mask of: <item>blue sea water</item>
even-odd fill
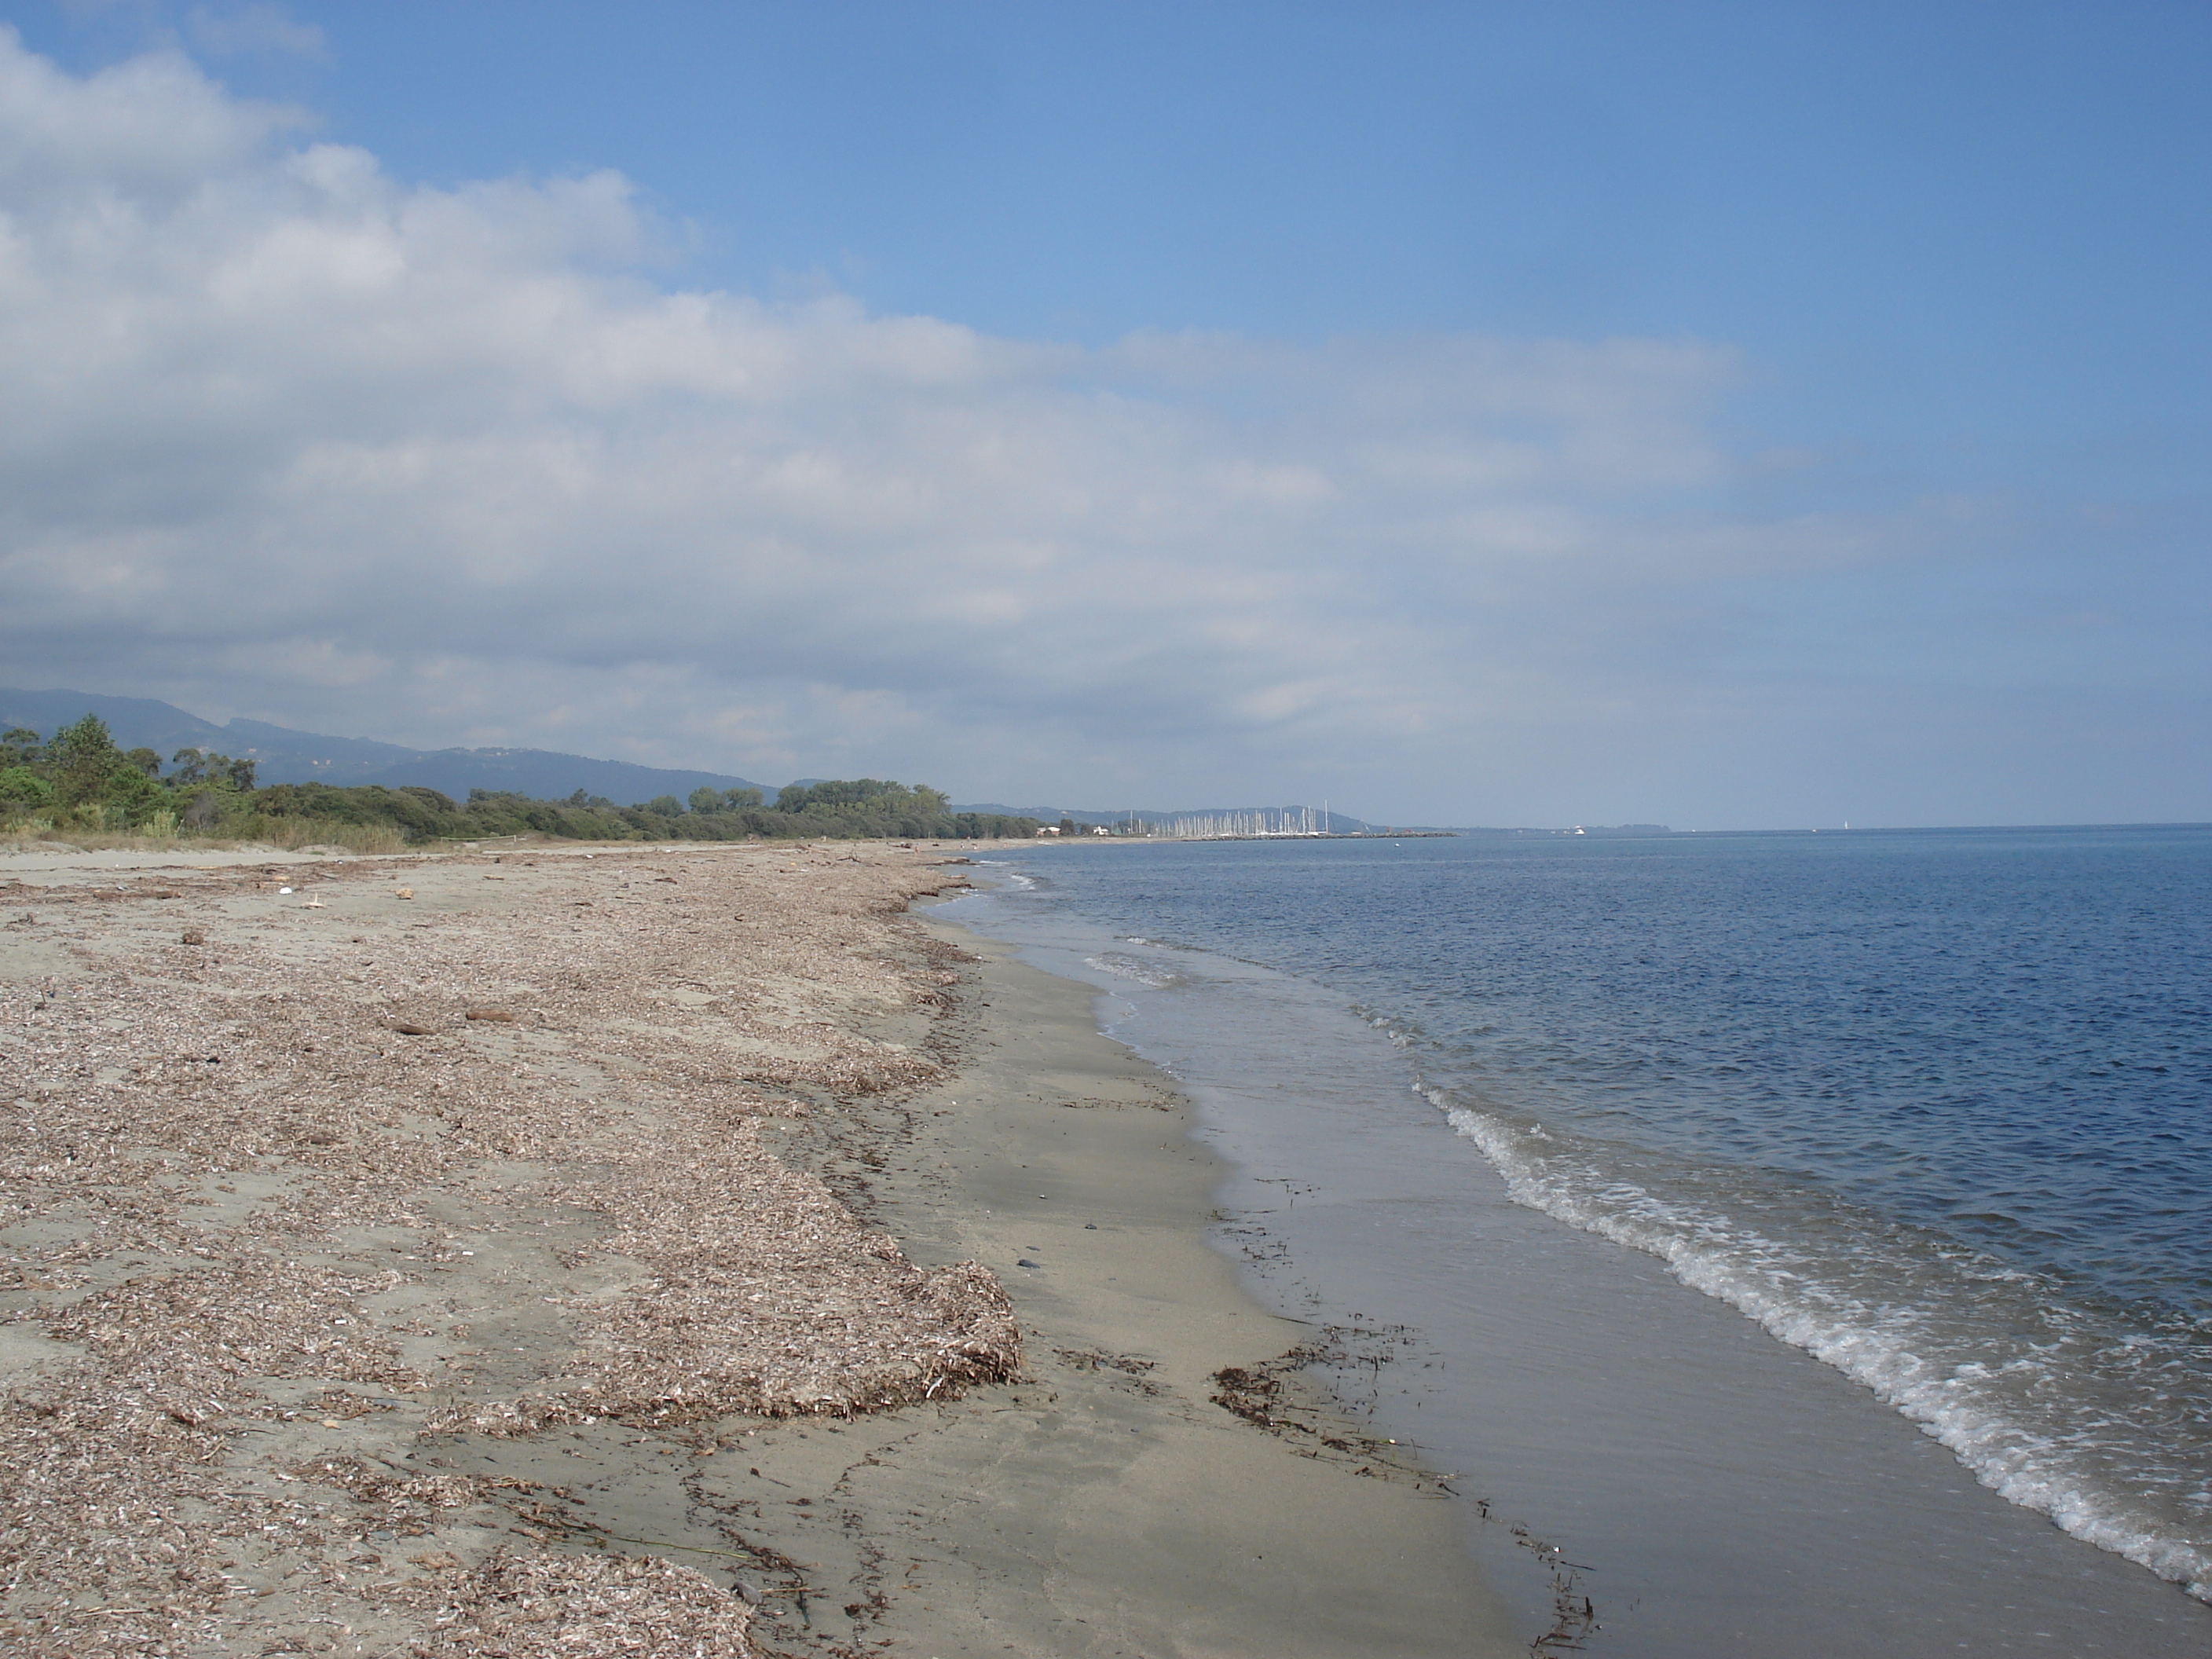
[[[1007,854],[997,920],[1015,933],[1048,911],[1097,929],[1090,968],[1158,991],[1232,963],[1286,976],[1389,1041],[1402,1079],[1530,1209],[1663,1261],[1674,1275],[1850,1376],[1942,1442],[1982,1483],[2086,1540],[2212,1599],[2212,830],[2153,829],[1592,838],[1548,836],[1049,847]]]

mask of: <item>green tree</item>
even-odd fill
[[[180,786],[211,784],[246,793],[255,789],[258,762],[250,758],[234,758],[214,751],[185,747],[173,753],[171,763],[175,769],[169,781]]]
[[[79,722],[59,729],[48,748],[47,768],[59,804],[69,808],[88,803],[100,794],[111,772],[128,764],[116,748],[104,720],[88,712]]]
[[[720,811],[723,805],[723,796],[720,791],[711,787],[702,786],[691,793],[689,798],[689,810],[696,813],[706,814]]]
[[[163,787],[126,757],[120,757],[104,780],[96,799],[108,811],[111,823],[119,820],[123,824],[135,825],[143,823],[150,814],[168,805],[171,798]]]
[[[642,804],[642,811],[671,817],[680,816],[685,809],[682,802],[672,794],[665,794]]]
[[[11,727],[0,733],[0,767],[33,766],[44,757],[44,748],[40,735],[35,730],[21,727]]]

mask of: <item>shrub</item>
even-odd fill
[[[19,764],[0,769],[0,805],[23,807],[40,807],[52,805],[55,793],[50,784],[27,767]]]

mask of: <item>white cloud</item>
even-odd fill
[[[1142,334],[1102,350],[990,337],[945,320],[876,316],[836,295],[794,304],[659,288],[639,274],[671,240],[614,173],[434,190],[394,182],[361,149],[300,141],[298,115],[234,100],[173,53],[75,78],[7,38],[0,61],[0,558],[7,680],[162,695],[198,709],[422,742],[514,740],[775,775],[858,770],[930,777],[967,794],[1170,803],[1334,789],[1401,817],[1583,817],[1580,769],[1614,766],[1654,811],[1709,747],[1680,725],[1693,704],[1723,726],[1763,695],[1699,679],[1735,646],[1721,585],[1868,567],[1958,538],[1945,514],[1731,520],[1717,507],[1740,470],[1709,424],[1744,374],[1732,351],[1696,342],[1346,339],[1315,346],[1215,336]]]
[[[11,215],[58,216],[85,234],[100,236],[101,210],[118,201],[173,204],[180,195],[198,190],[210,176],[252,163],[274,133],[301,120],[296,113],[234,100],[203,77],[181,54],[149,54],[81,80],[25,51],[11,28],[0,49],[0,181]]]

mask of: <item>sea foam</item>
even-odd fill
[[[2107,1315],[2069,1304],[2049,1280],[1936,1237],[1804,1192],[1758,1191],[1735,1174],[1667,1169],[1667,1193],[1618,1169],[1620,1150],[1484,1108],[1424,1079],[1414,1085],[1500,1172],[1516,1201],[1662,1260],[1682,1283],[1735,1307],[1773,1334],[1856,1378],[1950,1449],[1984,1485],[2082,1539],[2124,1557],[2212,1601],[2212,1492],[2206,1474],[2212,1427],[2190,1382],[2212,1363],[2212,1331],[2173,1321],[2169,1329],[2126,1329]]]

